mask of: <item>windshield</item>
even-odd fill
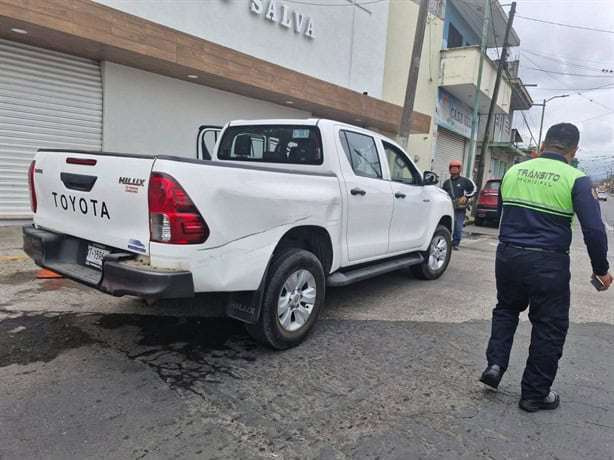
[[[320,133],[317,127],[300,125],[268,125],[264,126],[251,125],[243,126],[229,127],[224,133],[218,152],[218,159],[256,162],[302,164],[322,164],[322,146]]]

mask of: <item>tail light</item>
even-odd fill
[[[33,160],[30,165],[28,173],[28,184],[30,192],[31,202],[31,209],[34,214],[37,210],[37,199],[34,184],[35,161]]]
[[[151,241],[170,244],[196,244],[204,242],[209,237],[209,229],[204,220],[189,197],[175,179],[169,175],[160,173],[153,173],[150,178],[148,192],[150,227],[150,235]]]

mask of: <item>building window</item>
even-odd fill
[[[451,24],[449,24],[448,38],[447,43],[448,48],[454,48],[463,46],[463,38],[459,31]]]

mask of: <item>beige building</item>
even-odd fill
[[[431,2],[426,26],[414,109],[432,117],[428,134],[418,133],[409,134],[408,149],[422,169],[430,169],[439,174],[443,180],[447,177],[449,160],[463,161],[465,175],[474,175],[476,166],[475,157],[481,138],[478,125],[484,126],[492,97],[498,65],[485,55],[483,62],[481,80],[478,91],[481,33],[483,21],[483,0],[448,0]],[[390,2],[383,99],[395,104],[403,104],[409,70],[408,65],[413,47],[413,33],[408,33],[416,23],[419,7],[417,2]],[[500,84],[491,130],[491,138],[498,145],[490,149],[486,161],[485,179],[497,176],[517,160],[518,150],[513,147],[511,120],[513,111],[530,109],[532,101],[519,79],[505,75]],[[488,49],[502,45],[507,18],[499,3],[492,6],[491,28],[486,43]],[[474,101],[477,92],[477,126],[472,124]],[[511,47],[519,45],[519,38],[512,29],[510,40]],[[473,149],[471,142],[473,125],[475,132]]]

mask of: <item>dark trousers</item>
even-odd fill
[[[458,246],[461,240],[466,210],[462,209],[460,210],[454,210],[454,224],[453,237],[452,242],[453,246]]]
[[[547,396],[556,375],[569,324],[570,286],[569,254],[559,252],[545,252],[518,248],[502,243],[497,248],[496,267],[497,304],[493,311],[491,334],[486,353],[488,365],[497,364],[503,369],[507,369],[515,331],[518,324],[520,312],[529,307],[529,318],[532,325],[531,340],[528,357],[521,385],[521,398],[533,400],[541,399]]]

